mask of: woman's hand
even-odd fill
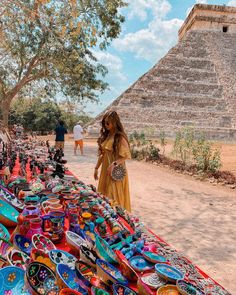
[[[97,182],[98,178],[98,169],[95,168],[94,173],[94,178]]]

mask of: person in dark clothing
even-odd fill
[[[56,136],[55,141],[55,147],[56,149],[60,149],[64,150],[64,143],[65,139],[64,135],[67,134],[67,130],[64,126],[64,123],[61,119],[58,123],[58,124],[55,129]]]

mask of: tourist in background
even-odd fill
[[[74,155],[76,155],[77,149],[79,145],[81,155],[84,155],[83,150],[83,137],[84,131],[81,125],[82,123],[82,121],[79,121],[74,127],[73,129],[74,141],[75,142],[74,147]]]
[[[56,149],[60,149],[64,150],[65,134],[67,134],[67,130],[64,126],[64,122],[61,120],[59,120],[58,124],[55,129],[56,138],[55,139],[55,147]]]
[[[95,180],[98,180],[98,170],[101,165],[101,170],[99,180],[98,188],[98,192],[102,193],[112,199],[113,204],[118,204],[129,211],[131,211],[129,188],[128,177],[127,170],[122,180],[117,181],[113,179],[112,175],[112,171],[116,165],[122,165],[125,169],[125,160],[131,158],[130,149],[127,136],[121,123],[118,114],[114,111],[108,111],[104,116],[101,123],[102,125],[100,133],[100,137],[98,139],[98,144],[99,156],[95,167],[94,176]]]

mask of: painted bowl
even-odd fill
[[[138,294],[143,295],[149,295],[154,293],[152,289],[142,281],[140,277],[139,278],[137,282]]]
[[[126,286],[124,286],[121,284],[115,284],[112,286],[113,294],[114,295],[136,295],[138,294],[131,289]]]
[[[12,266],[8,266],[1,269],[0,270],[0,294],[19,295],[30,295],[30,293],[26,290],[24,280],[25,271],[18,267]]]
[[[25,271],[27,266],[28,265],[30,261],[30,257],[25,253],[16,249],[12,248],[7,252],[7,253],[6,257],[10,265],[15,266],[21,268]]]
[[[19,200],[18,199],[18,198],[5,188],[1,185],[0,186],[0,199],[1,199],[11,205],[15,208],[20,211],[22,211],[24,207],[24,203]]]
[[[0,223],[0,238],[2,238],[8,241],[9,241],[10,237],[10,235],[8,231],[4,225]]]
[[[5,267],[8,266],[8,262],[7,259],[0,255],[0,269]]]
[[[13,244],[6,240],[2,238],[0,238],[0,255],[4,257],[5,258],[9,249],[13,247]]]
[[[69,246],[71,250],[78,253],[79,251],[80,246],[82,245],[87,246],[87,244],[85,240],[77,234],[71,231],[66,231],[66,239],[67,243]]]
[[[117,257],[120,267],[122,274],[129,280],[133,282],[137,282],[138,278],[138,276],[134,269],[131,266],[125,256],[121,251],[117,250],[115,250],[115,253]]]
[[[111,294],[103,289],[98,288],[96,287],[92,287],[91,290],[91,295],[108,295]]]
[[[87,287],[91,287],[92,286],[106,290],[107,286],[98,278],[96,271],[96,269],[85,263],[81,261],[77,261],[75,265],[76,272],[78,277]]]
[[[156,264],[155,267],[156,273],[161,277],[168,281],[175,283],[176,283],[177,280],[182,280],[184,278],[184,274],[176,268],[167,264]]]
[[[1,223],[7,227],[12,227],[17,225],[17,217],[19,216],[19,212],[12,206],[10,205],[6,202],[2,200],[0,200],[0,223]]]
[[[61,250],[50,250],[49,253],[50,260],[56,265],[60,264],[64,264],[69,266],[71,269],[75,269],[75,264],[77,260],[77,258],[71,254],[65,251]]]
[[[51,291],[59,291],[59,289],[57,285],[56,276],[54,272],[48,267],[44,264],[39,262],[32,262],[27,266],[26,275],[26,282],[28,286],[31,293],[36,294],[41,294],[43,295],[50,294]]]
[[[96,250],[97,253],[100,258],[110,263],[117,263],[117,258],[114,252],[106,241],[97,235],[96,238],[95,242]]]
[[[30,256],[32,261],[36,261],[44,264],[54,271],[55,273],[56,269],[56,266],[51,260],[49,257],[49,253],[45,253],[43,250],[39,250],[34,248],[31,251]]]
[[[167,261],[167,260],[164,256],[160,255],[159,255],[156,253],[150,251],[146,251],[142,253],[144,257],[147,261],[149,261],[153,263],[166,263]]]
[[[16,234],[14,237],[13,243],[16,248],[22,251],[28,255],[30,255],[31,250],[32,248],[32,244],[31,240],[30,240],[24,236],[19,234]]]
[[[62,264],[58,264],[57,267],[57,271],[58,283],[60,287],[60,288],[64,288],[64,287],[73,289],[83,294],[87,294],[86,287],[83,283],[78,277],[75,270],[73,270],[69,267],[66,265]]]
[[[167,283],[166,280],[165,280],[159,276],[154,272],[155,273],[147,273],[142,275],[141,278],[142,282],[148,286],[149,288],[153,289],[157,289],[166,284]]]
[[[180,295],[180,293],[178,291],[177,286],[173,285],[166,285],[161,287],[157,290],[157,291],[156,295]]]
[[[177,288],[180,294],[185,295],[205,295],[205,293],[203,292],[198,288],[190,283],[183,280],[179,280],[178,282],[177,280]]]
[[[46,237],[46,236],[39,234],[34,234],[32,237],[32,243],[34,248],[40,250],[45,251],[43,252],[47,253],[51,250],[56,249],[56,247],[51,240]]]
[[[98,258],[97,253],[93,250],[85,246],[81,245],[79,251],[80,260],[91,266],[95,268],[96,266],[96,261]]]
[[[81,295],[83,294],[79,292],[71,289],[69,288],[63,288],[59,293],[59,295]]]
[[[132,266],[135,271],[141,272],[153,269],[154,268],[154,264],[148,261],[142,256],[138,255],[139,256],[134,256],[131,258],[130,258],[129,262],[131,266]]]
[[[105,283],[110,286],[111,285],[114,283],[120,283],[124,285],[128,285],[128,281],[121,273],[118,269],[109,263],[103,260],[99,259],[96,262],[97,274],[100,279]]]

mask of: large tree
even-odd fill
[[[66,97],[79,101],[87,99],[95,100],[98,93],[104,91],[107,86],[101,79],[106,73],[106,68],[97,62],[91,51],[92,48],[99,50],[106,49],[111,40],[119,35],[124,18],[118,10],[126,4],[121,0],[1,0],[0,15],[0,104],[4,125],[8,126],[8,114],[12,100],[37,88],[43,89],[49,95],[62,94]]]

